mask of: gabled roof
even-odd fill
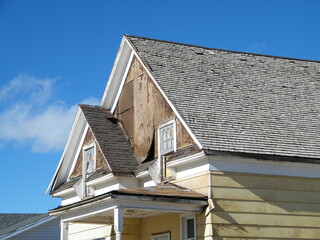
[[[10,213],[6,214],[0,214],[0,240],[3,237],[7,238],[9,235],[12,236],[19,231],[19,233],[23,232],[25,230],[29,229],[33,226],[31,225],[37,226],[41,224],[43,222],[53,219],[57,217],[49,217],[48,214],[13,214]],[[59,230],[59,226],[57,226],[57,230]]]
[[[205,150],[249,153],[314,158],[320,158],[320,62],[221,50],[132,36],[124,36],[130,43],[162,89]]]
[[[81,104],[79,106],[83,113],[101,150],[105,157],[112,173],[133,173],[138,164],[137,160],[136,160],[132,149],[129,143],[113,115],[111,114],[109,110],[101,108],[100,106],[94,106]]]

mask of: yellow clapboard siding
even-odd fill
[[[320,185],[318,179],[308,178],[287,177],[281,176],[252,174],[236,173],[231,173],[213,172],[211,176],[212,176],[212,186],[223,187],[248,188],[254,188],[277,189],[289,190],[300,191],[313,191],[320,192]]]
[[[207,217],[205,222],[202,222],[202,225],[206,224],[217,223],[227,224],[230,223],[234,224],[255,225],[277,226],[302,227],[316,227],[314,228],[320,227],[320,216],[300,216],[280,215],[274,216],[276,215],[268,214],[269,215],[263,214],[237,213],[221,212],[213,211],[212,216]],[[198,225],[201,225],[201,222],[198,222]]]
[[[237,225],[215,224],[208,224],[197,227],[197,231],[204,232],[204,236],[208,237],[208,236],[231,237],[239,237],[244,238],[242,237],[255,238],[267,238],[282,239],[280,238],[291,239],[299,238],[302,239],[317,239],[320,235],[320,228],[308,228],[288,227],[284,227],[254,226]]]
[[[141,240],[150,240],[152,235],[153,234],[166,232],[170,232],[171,234],[171,240],[179,240],[180,238],[180,214],[170,213],[152,217],[144,218],[141,221]]]
[[[300,215],[311,215],[320,216],[320,204],[311,204],[299,203],[277,202],[265,202],[257,201],[259,202],[246,201],[222,200],[215,201],[215,211],[237,212],[242,213],[259,213],[272,214],[279,215],[277,214]]]
[[[211,190],[213,190],[213,194],[215,199],[251,200],[252,201],[262,201],[285,202],[309,203],[320,203],[320,192],[310,192],[290,191],[286,190],[268,189],[251,189],[241,188],[243,189],[237,188],[215,187]]]
[[[201,188],[207,188],[208,186],[208,180],[209,174],[207,173],[205,174],[200,174],[202,175],[188,177],[173,181],[173,183],[177,184],[182,186],[193,190]]]

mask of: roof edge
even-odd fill
[[[184,46],[195,47],[210,50],[214,50],[226,52],[234,53],[251,55],[258,56],[276,58],[289,60],[293,60],[311,62],[320,63],[320,60],[304,59],[290,57],[278,56],[274,55],[262,54],[257,53],[247,52],[232,50],[223,49],[217,48],[213,48],[197,45],[178,42],[165,40],[161,40],[152,38],[136,36],[127,34],[125,34],[123,35],[129,38],[131,37],[143,39],[167,43],[175,44]]]

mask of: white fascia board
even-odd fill
[[[100,106],[107,109],[111,109],[114,103],[117,96],[118,90],[120,86],[123,76],[132,52],[132,50],[128,44],[126,42],[125,37],[123,37],[120,46],[119,50],[110,75],[108,80],[107,85],[100,103]]]
[[[87,122],[84,130],[85,131],[83,131],[81,139],[77,148],[77,150],[72,164],[69,172],[68,177],[69,178],[73,171],[77,162],[77,159],[79,155],[82,150],[82,146],[84,142],[85,138],[89,128],[89,124]]]
[[[140,172],[135,176],[140,179],[143,178],[150,177],[149,171],[147,170]]]
[[[288,176],[297,177],[316,178],[320,178],[320,165],[311,163],[288,162],[265,160],[250,159],[242,157],[232,156],[209,156],[210,171],[233,172],[245,173],[260,174],[273,175]]]
[[[78,132],[82,130],[78,128],[79,124],[83,125],[84,119],[84,117],[79,107],[78,108],[77,113],[75,119],[74,119],[72,127],[66,144],[61,158],[59,162],[58,166],[50,183],[46,191],[47,194],[50,191],[51,187],[54,187],[57,181],[58,176],[61,168],[66,166],[63,166],[64,162],[64,160],[70,147],[70,145],[74,145],[70,143],[76,140],[73,139],[73,136],[77,134]]]
[[[86,183],[87,186],[91,186],[104,183],[111,181],[113,181],[117,179],[117,177],[112,173],[110,173],[106,175],[96,179],[90,181]]]
[[[120,96],[122,90],[124,85],[125,80],[127,76],[132,62],[133,57],[134,55],[132,50],[128,61],[126,64],[127,64],[121,80],[120,85],[117,91],[117,94],[113,103],[113,105],[111,109],[111,113],[113,114]]]
[[[53,194],[52,196],[55,197],[61,197],[69,195],[76,192],[75,191],[72,186],[71,188],[70,188],[66,189],[59,192]]]
[[[198,161],[199,159],[206,158],[206,156],[204,152],[203,151],[198,153],[174,160],[167,163],[167,167],[177,167],[191,163],[195,161]]]
[[[172,103],[168,98],[160,86],[155,79],[154,75],[152,74],[141,59],[139,55],[136,52],[134,48],[131,44],[127,39],[125,39],[127,44],[129,45],[134,53],[136,58],[138,59],[140,63],[144,68],[154,83],[173,111],[179,120],[185,128],[194,141],[198,146],[201,150],[203,148],[202,146],[183,119],[176,109]]]
[[[56,216],[48,216],[44,218],[43,218],[28,225],[22,227],[13,232],[9,233],[8,234],[1,237],[0,238],[1,239],[3,240],[12,238],[13,237],[24,232],[36,227],[45,223],[53,220],[57,218]]]

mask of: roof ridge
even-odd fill
[[[290,60],[303,61],[307,62],[311,62],[320,63],[320,60],[304,59],[289,57],[280,56],[264,54],[255,53],[247,52],[232,50],[223,49],[207,47],[193,44],[190,44],[178,42],[173,41],[163,40],[152,38],[138,36],[126,34],[123,35],[128,38],[132,37],[137,38],[148,40],[156,41],[160,42],[173,44],[185,46],[200,48],[208,50],[214,50],[218,51],[234,53],[250,55],[266,57],[283,59]]]

